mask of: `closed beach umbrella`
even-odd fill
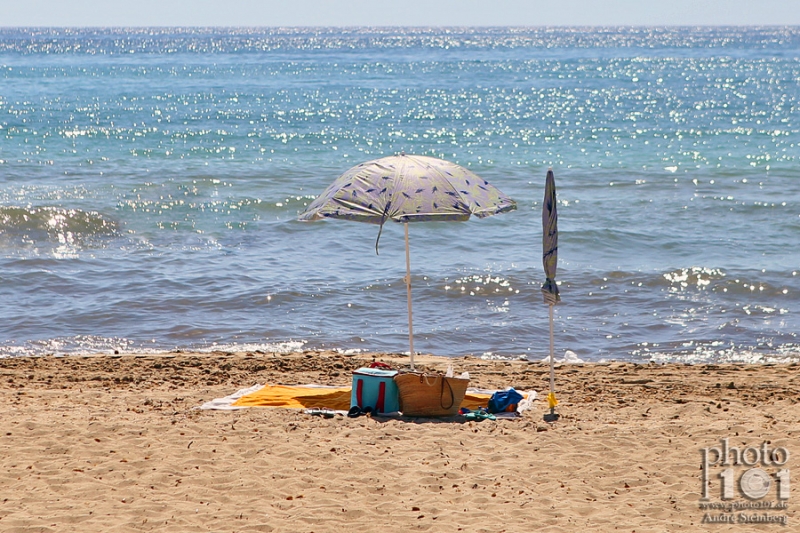
[[[549,309],[550,343],[550,392],[547,398],[550,409],[549,415],[545,415],[545,420],[550,421],[558,420],[558,416],[555,412],[555,407],[558,403],[555,396],[554,346],[553,307],[561,300],[558,287],[555,280],[557,267],[558,237],[557,220],[557,206],[555,180],[553,172],[550,168],[547,173],[546,180],[542,214],[543,240],[543,264],[546,280],[541,289],[545,303]]]
[[[408,223],[428,221],[465,221],[473,215],[481,218],[515,209],[516,203],[482,178],[461,166],[432,157],[401,154],[365,162],[348,170],[333,182],[300,216],[299,220],[313,220],[333,218],[366,222],[382,226],[388,220],[404,223],[406,252],[406,277],[409,325],[410,365],[414,369],[414,359]]]
[[[558,240],[557,215],[557,205],[555,181],[552,169],[547,172],[542,214],[543,240],[543,264],[546,280],[542,287],[542,291],[545,303],[552,306],[560,301],[559,289],[555,281],[557,269]]]

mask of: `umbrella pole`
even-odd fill
[[[553,395],[555,392],[555,383],[554,360],[554,326],[553,311],[554,305],[550,304],[549,307],[549,316],[550,338],[550,391]]]
[[[413,333],[412,305],[411,284],[410,258],[409,243],[409,237],[408,222],[404,222],[405,234],[406,267],[406,277],[408,310],[409,332],[410,358],[410,367],[413,372],[414,369],[414,356]]]

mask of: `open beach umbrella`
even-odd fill
[[[473,215],[481,218],[515,209],[516,203],[482,178],[459,165],[432,157],[401,154],[365,162],[350,169],[338,178],[299,216],[299,220],[316,220],[326,218],[334,218],[364,222],[380,225],[378,240],[384,223],[388,220],[403,223],[405,228],[406,262],[406,277],[409,327],[410,367],[414,369],[413,331],[408,223],[430,221],[465,221]]]
[[[557,220],[557,205],[555,181],[553,171],[549,169],[546,176],[546,180],[542,214],[543,240],[543,264],[546,280],[541,289],[545,303],[549,308],[550,344],[550,392],[547,398],[550,409],[549,415],[545,415],[545,421],[556,421],[559,417],[555,412],[555,407],[558,403],[555,396],[554,342],[553,307],[561,300],[558,287],[555,280],[557,267],[558,237]]]

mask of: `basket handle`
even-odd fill
[[[420,383],[424,383],[428,386],[432,387],[436,385],[436,380],[439,376],[438,375],[434,377],[434,379],[433,383],[429,382],[428,379],[428,375],[425,373],[421,373],[420,376]]]
[[[451,385],[446,377],[442,376],[442,387],[440,395],[440,408],[447,410],[453,407],[455,400],[454,392]],[[444,396],[444,387],[446,383],[450,393],[451,400],[450,398],[450,404],[446,407],[443,400]]]

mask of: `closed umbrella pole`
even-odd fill
[[[550,344],[550,392],[554,398],[555,396],[555,381],[554,358],[554,306],[553,304],[549,304],[549,322]]]
[[[406,269],[406,276],[405,278],[407,289],[408,319],[409,340],[410,352],[410,369],[414,371],[414,355],[413,332],[412,296],[411,291],[410,251],[409,242],[409,235],[408,222],[404,222],[405,236]]]

